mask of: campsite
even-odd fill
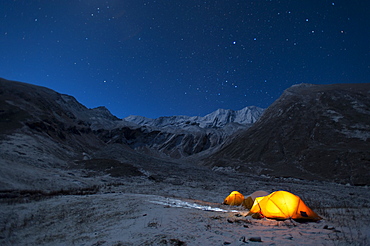
[[[0,66],[0,246],[271,246],[323,245],[328,246],[370,246],[370,0],[348,1],[217,0],[213,1],[167,0],[0,0],[1,61]]]
[[[191,179],[185,177],[195,169],[181,175],[173,176],[162,183],[140,177],[131,177],[121,178],[119,183],[114,183],[112,177],[97,177],[108,183],[95,188],[92,192],[74,192],[65,190],[63,193],[51,195],[24,194],[22,197],[2,199],[0,206],[1,216],[0,241],[1,245],[244,245],[248,244],[265,245],[369,245],[369,189],[365,187],[358,187],[318,181],[309,181],[287,178],[262,177],[243,175],[230,172],[216,172],[212,174],[196,175]],[[292,219],[280,220],[247,216],[250,211],[242,206],[232,206],[223,204],[225,198],[237,188],[247,197],[255,191],[262,190],[270,192],[277,190],[288,190],[302,198],[305,203],[323,219],[315,222],[298,222]]]
[[[369,149],[369,127],[367,85],[347,86],[325,86],[301,85],[290,88],[249,128],[235,132],[228,137],[224,134],[237,125],[233,122],[222,127],[200,128],[208,122],[208,117],[198,118],[170,117],[152,121],[158,126],[141,125],[116,118],[104,107],[88,109],[72,97],[44,88],[23,83],[1,80],[0,92],[3,118],[0,139],[0,245],[102,245],[106,246],[195,245],[369,245],[370,228]],[[211,121],[217,122],[225,116],[222,110],[211,115]],[[333,115],[334,110],[345,116]]]

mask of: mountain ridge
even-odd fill
[[[92,153],[98,149],[110,144],[119,144],[140,154],[165,158],[182,158],[208,150],[223,143],[228,136],[237,131],[249,127],[248,125],[228,123],[222,128],[202,128],[197,124],[176,124],[170,127],[146,126],[120,119],[110,113],[108,109],[103,106],[91,109],[81,104],[72,96],[58,93],[48,88],[25,83],[0,79],[0,103],[1,109],[0,114],[1,118],[0,123],[2,135],[15,132],[25,134],[34,139],[42,136],[42,139],[34,140],[42,143],[45,139],[46,143],[51,140],[69,151],[64,155],[59,155],[56,159],[60,158],[59,162],[73,158],[81,158],[81,153]],[[55,153],[62,153],[58,146]],[[52,156],[51,150],[45,150]],[[180,117],[172,117],[177,120]]]
[[[226,145],[218,152],[205,159],[205,164],[213,166],[229,166],[237,169],[242,172],[248,172],[260,175],[286,176],[309,179],[320,179],[360,185],[369,184],[370,158],[370,83],[361,84],[346,84],[320,85],[302,84],[293,86],[285,90],[281,97],[274,102],[254,125],[234,138],[232,142]]]
[[[153,119],[142,116],[131,115],[122,119],[141,125],[161,127],[166,127],[171,126],[176,127],[180,127],[185,124],[192,125],[197,125],[202,128],[220,128],[224,127],[227,123],[236,123],[240,124],[249,125],[253,124],[260,116],[263,113],[264,109],[254,106],[249,106],[240,110],[222,109],[218,109],[204,116],[186,116],[184,115],[166,116]]]
[[[22,165],[31,168],[66,168],[73,164],[75,160],[103,158],[112,160],[112,165],[116,165],[118,160],[140,168],[146,173],[150,170],[158,174],[164,171],[154,166],[170,165],[175,166],[179,163],[198,163],[216,170],[232,170],[253,175],[265,175],[326,180],[359,185],[368,184],[370,169],[370,121],[370,84],[345,84],[323,85],[300,84],[289,88],[267,109],[263,111],[256,107],[247,107],[238,111],[219,109],[205,116],[176,116],[154,119],[131,117],[132,121],[117,118],[104,107],[89,109],[77,101],[74,97],[58,93],[48,88],[17,82],[0,79],[0,145],[2,161],[1,171],[12,178],[11,166],[21,169]],[[35,173],[19,172],[24,174],[20,180],[28,180],[34,178]],[[4,175],[0,183],[12,182]],[[257,118],[252,112],[261,113]]]

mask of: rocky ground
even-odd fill
[[[286,178],[259,177],[238,174],[226,169],[213,171],[203,167],[197,167],[184,163],[178,163],[178,168],[171,166],[159,175],[155,173],[155,168],[146,171],[146,175],[132,176],[135,172],[130,171],[131,175],[111,177],[100,169],[94,169],[94,163],[89,163],[90,174],[80,178],[90,181],[95,180],[97,185],[83,188],[63,189],[53,191],[31,190],[22,192],[9,190],[1,192],[0,207],[0,245],[243,245],[257,241],[264,245],[369,245],[369,238],[370,190],[366,187],[359,187],[314,181],[308,181]],[[287,190],[301,197],[310,207],[325,219],[318,222],[300,223],[288,220],[282,221],[245,217],[248,211],[241,207],[232,207],[221,204],[224,198],[233,190],[237,190],[246,195],[258,190],[264,190],[271,192],[277,190]],[[74,169],[60,170],[63,172],[86,173],[80,163]]]

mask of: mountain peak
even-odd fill
[[[244,108],[240,110],[235,111],[230,109],[218,109],[215,111],[202,117],[198,116],[177,116],[161,117],[154,119],[152,119],[140,116],[130,116],[125,118],[123,120],[135,123],[139,125],[151,126],[160,127],[182,127],[192,125],[196,125],[202,128],[219,128],[224,126],[230,123],[235,123],[245,125],[253,124],[263,113],[264,109],[254,106],[250,106]]]
[[[90,110],[96,114],[96,115],[101,117],[102,118],[110,119],[115,120],[119,120],[119,118],[118,118],[111,113],[105,106],[101,106],[91,109]]]

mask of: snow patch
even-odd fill
[[[229,166],[225,167],[215,166],[212,169],[212,171],[218,172],[233,173],[237,172],[237,171],[240,167],[241,166],[233,167]]]
[[[345,137],[352,138],[356,138],[360,139],[364,141],[368,141],[366,140],[370,139],[370,132],[367,130],[360,130],[358,129],[354,130],[344,129],[340,131],[343,134],[347,136]]]
[[[327,110],[327,114],[328,112],[330,116],[333,121],[338,122],[339,122],[340,119],[344,118],[342,115],[337,112],[333,110]]]
[[[234,210],[226,210],[221,208],[209,206],[201,205],[194,203],[183,201],[178,199],[170,198],[165,198],[157,197],[160,199],[151,201],[152,203],[159,204],[171,207],[183,208],[192,209],[197,209],[205,211],[227,212],[236,212],[234,213],[241,212],[242,211]]]

